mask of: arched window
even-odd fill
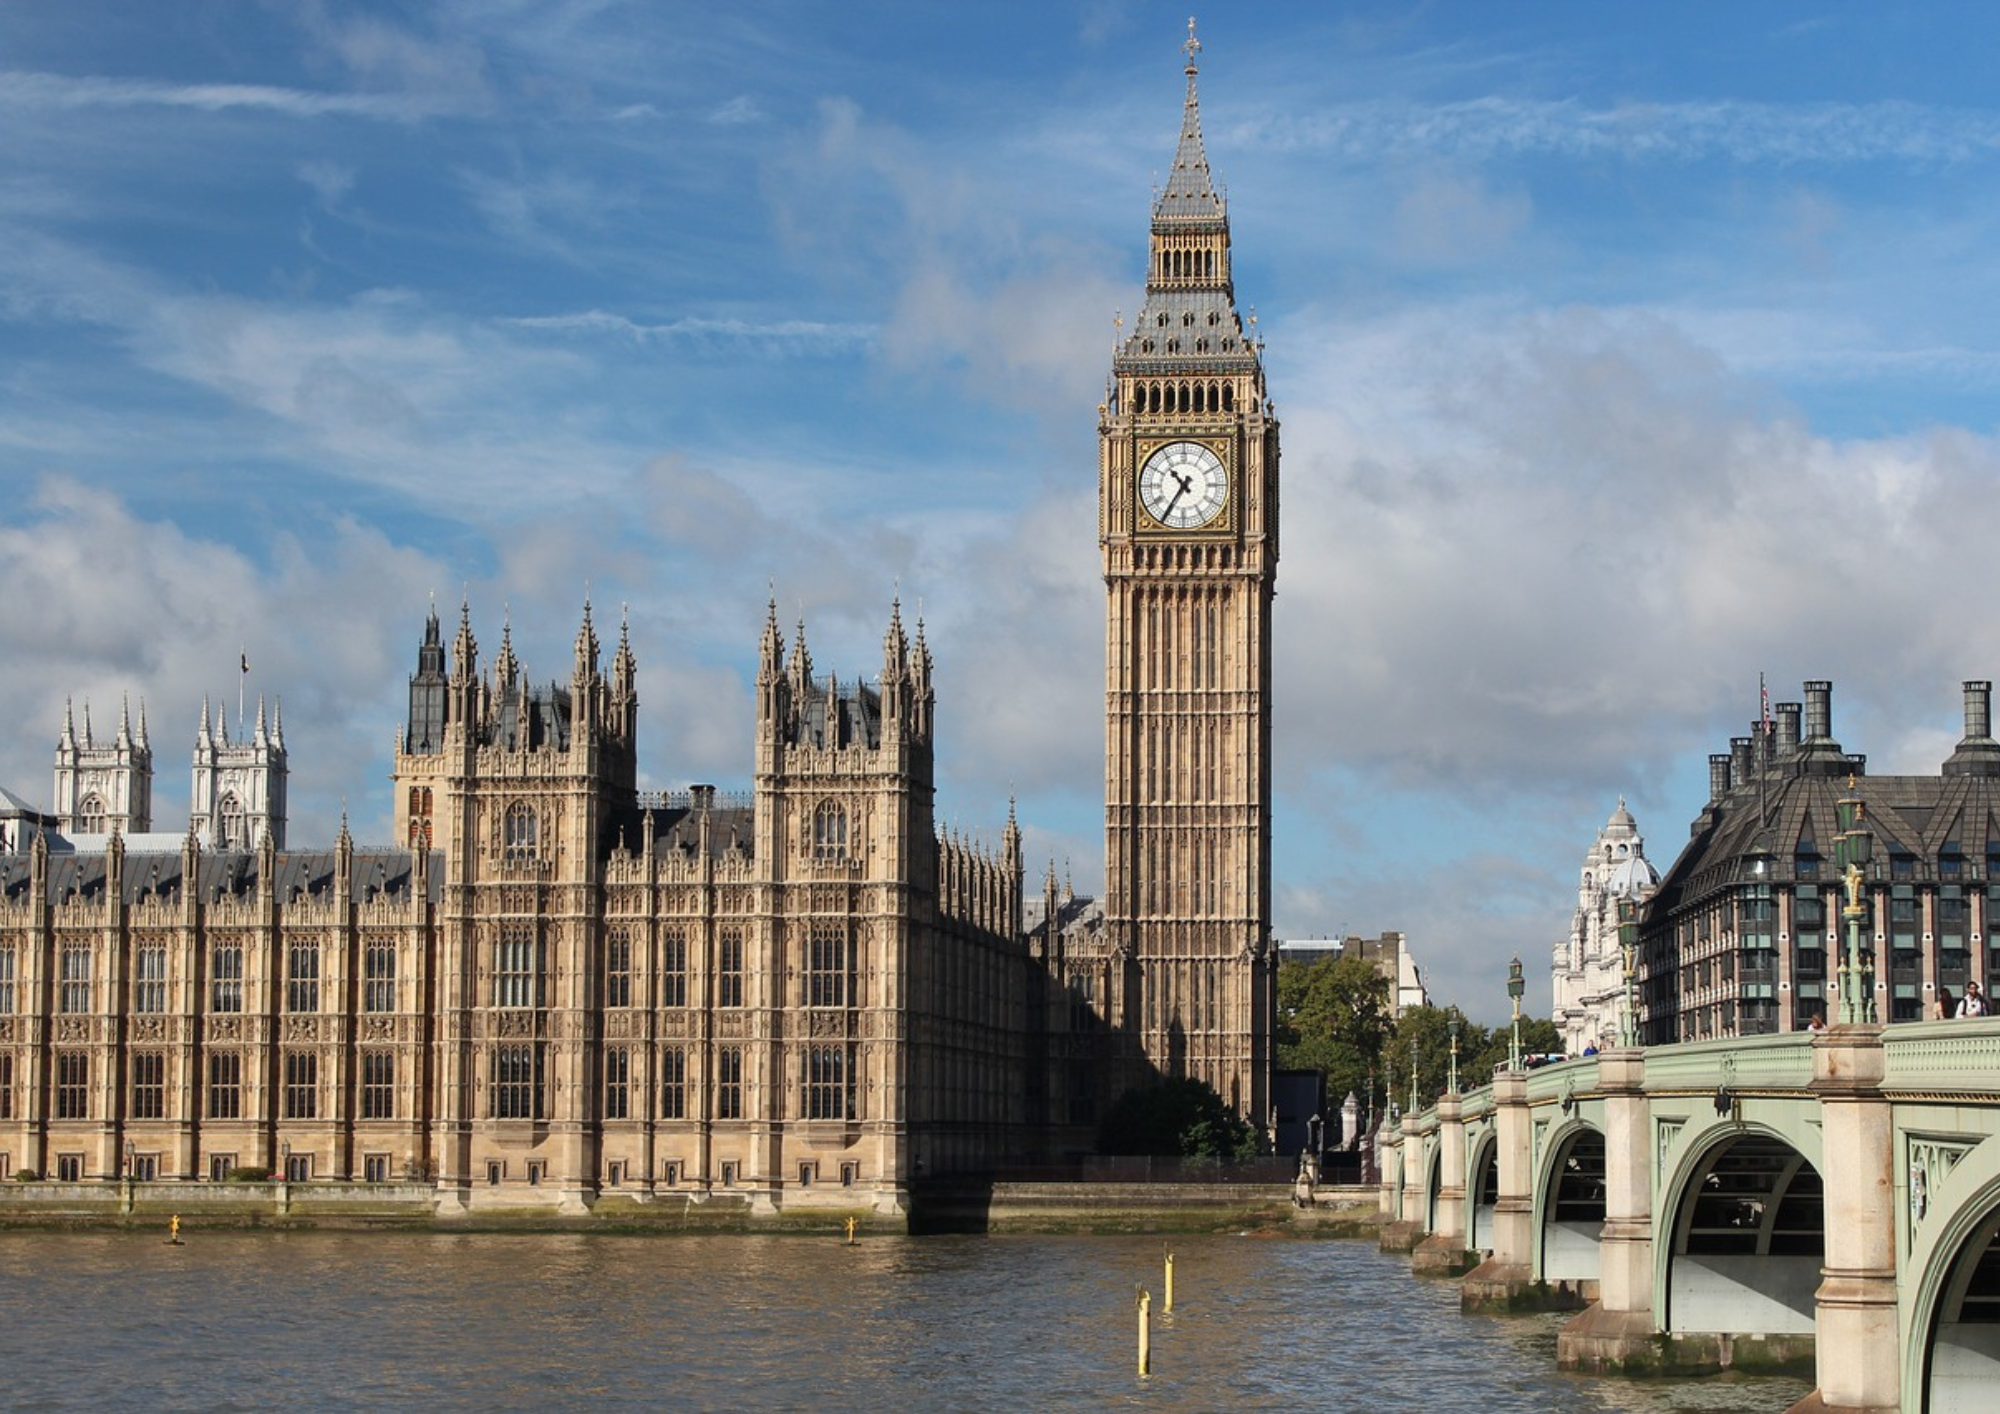
[[[78,807],[79,831],[86,834],[97,834],[105,832],[106,809],[102,798],[94,792],[87,795]]]
[[[224,849],[248,847],[249,842],[246,837],[245,813],[239,798],[232,792],[224,795],[218,810],[219,829],[215,847]]]
[[[812,831],[812,856],[816,861],[841,861],[848,857],[848,833],[846,809],[838,802],[829,800],[821,802],[814,812]]]
[[[503,858],[510,860],[531,860],[539,858],[539,840],[538,819],[533,809],[527,803],[516,801],[508,807],[505,815],[503,835]]]

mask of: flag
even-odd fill
[[[1765,680],[1765,675],[1760,672],[1760,688],[1761,730],[1768,737],[1773,730],[1768,691]]]
[[[242,674],[247,674],[249,670],[247,658],[247,650],[243,650],[240,659],[240,670]]]

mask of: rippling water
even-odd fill
[[[1163,1243],[1159,1238],[871,1238],[851,1247],[824,1237],[193,1233],[181,1248],[135,1233],[0,1235],[0,1404],[15,1410],[532,1409],[552,1408],[875,1409],[1307,1408],[1336,1410],[1519,1411],[1778,1411],[1808,1392],[1795,1380],[1637,1382],[1562,1376],[1552,1364],[1559,1317],[1507,1319],[1461,1317],[1455,1284],[1419,1281],[1367,1242],[1176,1237],[1176,1311],[1159,1316]],[[1153,1375],[1137,1378],[1134,1291],[1143,1284],[1155,1292]]]

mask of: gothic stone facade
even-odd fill
[[[399,848],[359,850],[344,831],[332,851],[281,853],[268,831],[257,848],[206,850],[193,829],[173,853],[63,851],[38,832],[27,852],[0,861],[0,1165],[63,1177],[220,1178],[236,1167],[270,1167],[302,1180],[434,1178],[445,1208],[523,1201],[581,1207],[606,1194],[739,1192],[761,1206],[822,1202],[900,1210],[914,1176],[995,1162],[1020,1143],[1025,984],[1019,834],[1010,819],[997,852],[938,837],[932,824],[932,657],[892,614],[877,686],[815,678],[802,631],[788,655],[772,620],[759,652],[755,790],[734,803],[705,788],[653,799],[635,791],[637,701],[633,655],[622,637],[606,676],[587,609],[568,682],[531,687],[506,642],[485,674],[467,617],[447,655],[435,615],[428,621],[395,764]]]
[[[1113,359],[1110,395],[1100,409],[1099,539],[1107,591],[1106,888],[1101,939],[1112,955],[1101,1003],[1131,1047],[1106,1073],[1112,1092],[1156,1074],[1198,1077],[1255,1124],[1268,1121],[1276,953],[1271,935],[1271,617],[1278,552],[1278,425],[1267,397],[1260,349],[1235,307],[1227,207],[1214,188],[1201,136],[1191,34],[1183,122],[1173,166],[1152,211],[1145,303]]]

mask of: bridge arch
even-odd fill
[[[1989,1138],[1964,1154],[1947,1156],[1938,1146],[1914,1144],[1898,1195],[1906,1204],[1906,1219],[1913,1234],[1911,1266],[1918,1275],[1906,1338],[1905,1407],[1947,1414],[1991,1408],[1993,1391],[2000,1379],[2000,1138]]]
[[[1470,1148],[1466,1189],[1469,1215],[1467,1249],[1490,1253],[1495,1247],[1494,1227],[1499,1193],[1499,1148],[1497,1136],[1489,1126],[1477,1135]]]
[[[1538,1252],[1537,1273],[1544,1282],[1597,1281],[1600,1275],[1599,1244],[1606,1213],[1606,1145],[1602,1131],[1586,1122],[1576,1121],[1556,1127],[1547,1137],[1549,1160],[1540,1173],[1538,1186],[1540,1222],[1537,1237]]]
[[[1441,1136],[1433,1135],[1424,1155],[1425,1169],[1423,1228],[1426,1233],[1436,1233],[1440,1230],[1439,1210],[1443,1181],[1443,1146]]]
[[[1659,1286],[1661,1328],[1670,1332],[1813,1335],[1816,1328],[1816,1298],[1824,1255],[1823,1184],[1816,1162],[1819,1148],[1774,1125],[1723,1118],[1690,1138],[1662,1188],[1655,1265]]]

